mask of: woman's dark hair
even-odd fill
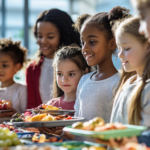
[[[110,40],[110,38],[111,40],[114,36],[112,31],[113,21],[116,20],[125,18],[132,15],[129,14],[129,10],[123,7],[117,6],[113,8],[109,11],[111,12],[103,12],[96,14],[92,16],[85,14],[87,15],[81,15],[77,20],[74,26],[76,30],[77,28],[79,32],[83,26],[93,26],[99,29],[99,30],[104,32],[105,34],[106,39]]]
[[[24,64],[25,63],[27,62],[26,55],[27,57],[27,49],[21,46],[20,45],[21,42],[19,41],[14,42],[10,39],[9,39],[4,38],[0,40],[0,53],[6,54],[10,56],[14,62],[14,64],[20,63],[22,68]]]
[[[42,12],[38,17],[37,19],[33,30],[34,30],[34,35],[37,39],[37,26],[38,22],[48,22],[52,23],[57,27],[59,31],[61,36],[60,41],[60,46],[67,46],[73,44],[71,43],[75,43],[80,46],[80,36],[78,32],[76,31],[75,30],[72,25],[73,25],[73,22],[70,16],[65,12],[58,9],[50,9],[52,10],[47,10]],[[41,53],[40,57],[42,55]]]
[[[59,62],[69,59],[71,61],[76,64],[81,71],[82,72],[86,71],[88,69],[89,73],[90,71],[90,66],[88,66],[86,61],[82,54],[82,50],[81,49],[78,45],[74,44],[69,45],[71,46],[66,46],[62,47],[59,51],[55,53],[53,64],[54,70],[54,74],[53,91],[53,98],[56,98],[61,96],[65,93],[58,87],[56,79],[56,67]]]

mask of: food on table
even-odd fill
[[[16,133],[9,130],[8,128],[4,127],[5,128],[0,127],[0,147],[7,147],[19,145],[23,145],[22,144],[17,136],[17,134]]]
[[[30,122],[45,121],[49,121],[64,120],[68,120],[73,118],[71,116],[67,114],[55,116],[51,115],[48,113],[44,113],[40,114],[40,113],[35,115],[33,114],[32,114],[29,116],[24,116],[24,114],[21,115],[17,114],[13,115],[13,118],[9,121],[12,122]]]
[[[14,133],[22,132],[23,132],[23,131],[19,129],[14,129],[16,128],[7,124],[0,124],[0,128],[7,128],[11,131],[16,132]]]
[[[82,129],[83,127],[83,123],[81,122],[77,122],[75,123],[71,126],[75,129]]]
[[[42,104],[42,108],[43,108],[47,110],[59,110],[62,109],[51,105]]]
[[[24,120],[24,115],[20,115],[19,113],[15,113],[12,117],[13,118],[9,121],[12,122],[23,122]]]
[[[127,143],[124,148],[124,150],[150,150],[150,148],[149,148],[144,145],[139,144],[135,143]]]
[[[0,99],[0,110],[6,110],[11,108],[12,106],[12,105],[11,101],[7,100],[4,100]]]
[[[82,123],[83,122],[77,122],[72,125],[72,128],[77,129],[87,130],[96,131],[103,131],[117,129],[126,129],[126,126],[122,125],[124,124],[118,123],[109,123],[105,124],[104,120],[102,118],[98,117],[97,117],[93,119]]]
[[[45,134],[41,134],[41,135],[36,133],[36,134],[33,135],[32,140],[34,142],[38,143],[51,142],[63,142],[63,139],[59,139],[56,137],[51,137],[47,139],[46,138]]]
[[[83,147],[82,150],[106,150],[106,148],[98,146],[92,146],[88,147]]]

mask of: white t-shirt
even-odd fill
[[[93,118],[98,116],[103,118],[107,124],[110,121],[111,111],[112,110],[113,98],[117,89],[120,78],[119,72],[110,77],[106,79],[98,81],[95,81],[91,80],[91,76],[96,72],[92,72],[83,76],[80,81],[77,90],[77,96],[75,104],[75,107],[74,107],[76,111],[75,116],[80,117],[85,117],[86,120],[94,119]]]
[[[91,76],[96,72],[90,72],[92,73],[85,74],[81,79],[78,85],[77,92],[77,96],[74,108],[75,108],[76,114],[75,112],[75,117],[85,117],[85,121],[88,121],[96,117],[100,117],[104,119],[106,123],[108,123],[110,119],[113,102],[113,98],[115,94],[118,87],[118,82],[119,84],[120,77],[119,73],[117,73],[110,77],[106,79],[98,81],[95,81],[91,80]],[[85,141],[83,140],[89,141],[93,141],[93,139],[89,138],[82,137],[76,136],[76,138],[75,139],[79,141]]]
[[[54,77],[53,73],[54,73],[52,65],[53,61],[53,59],[44,58],[44,60],[41,68],[41,72],[39,85],[39,89],[42,102],[45,103],[49,100],[52,99],[52,94],[51,94],[53,87],[53,75]]]
[[[23,114],[27,106],[27,87],[24,85],[22,85],[18,83],[15,83],[11,85],[11,86],[3,88],[0,88],[0,98],[6,100],[8,100],[12,102],[12,106],[17,112],[21,114],[22,112]]]

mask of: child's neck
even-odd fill
[[[103,80],[108,78],[112,76],[118,72],[113,64],[112,59],[109,63],[108,61],[109,60],[105,61],[101,64],[97,65],[97,72],[93,75],[91,79],[95,81]]]
[[[76,90],[75,92],[69,93],[64,93],[64,97],[63,101],[72,102],[70,101],[75,101],[76,97]]]
[[[2,88],[10,86],[15,83],[13,79],[10,79],[4,82],[1,82],[1,86],[0,87]]]

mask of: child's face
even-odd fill
[[[126,72],[136,71],[137,73],[141,75],[143,72],[145,65],[146,59],[145,59],[148,52],[148,50],[147,46],[148,46],[147,42],[143,43],[143,44],[136,39],[133,35],[126,33],[120,33],[116,32],[116,41],[119,51],[118,56],[119,56],[123,67]]]
[[[40,49],[43,55],[44,55],[48,58],[53,58],[53,56],[55,52],[59,46],[60,42],[60,33],[57,27],[53,24],[49,22],[38,22],[37,27],[37,42],[40,47]]]
[[[99,31],[96,27],[87,26],[83,26],[81,30],[81,35],[82,51],[83,55],[85,58],[89,66],[91,66],[100,65],[100,64],[105,62],[109,59],[111,59],[111,56],[112,54],[109,42],[106,39],[104,33]]]
[[[13,82],[13,77],[15,74],[20,68],[20,64],[17,64],[15,65],[13,60],[12,60],[11,56],[7,55],[9,54],[0,53],[0,82],[2,82],[2,85],[8,86],[7,85],[11,84],[12,80]]]
[[[138,15],[140,19],[140,26],[139,31],[140,33],[145,35],[145,37],[149,39],[150,42],[150,7],[141,8],[140,9],[138,5],[139,5],[137,1],[136,0],[132,0],[132,4]]]
[[[56,69],[56,77],[58,86],[66,93],[75,93],[77,88],[78,83],[82,75],[82,72],[81,71],[75,63],[69,60],[64,60],[57,64]]]

